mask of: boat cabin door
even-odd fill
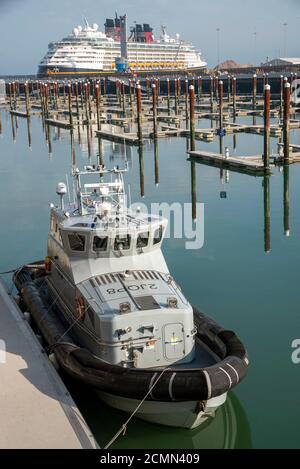
[[[185,355],[184,329],[183,324],[179,323],[172,324],[168,324],[164,326],[164,330],[163,334],[164,340],[164,353],[167,360],[176,361],[182,359]]]

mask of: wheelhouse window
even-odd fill
[[[142,232],[144,233],[139,233],[137,238],[137,242],[136,244],[137,248],[144,248],[148,246],[149,240],[149,232]]]
[[[86,238],[84,235],[76,233],[71,233],[73,234],[69,234],[68,237],[70,248],[72,251],[81,252],[85,251]]]
[[[153,244],[155,245],[160,243],[161,242],[163,233],[163,228],[161,224],[159,227],[159,228],[154,231]]]
[[[127,234],[128,235],[117,235],[115,238],[114,245],[114,249],[115,251],[124,250],[129,250],[130,248],[131,240],[131,236]]]
[[[93,241],[93,251],[98,252],[102,252],[107,250],[108,242],[108,237],[102,237],[94,236]]]

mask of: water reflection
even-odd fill
[[[290,216],[289,209],[289,174],[290,170],[289,165],[285,165],[283,168],[284,192],[283,190],[284,196],[284,232],[285,236],[289,237],[290,235],[290,225],[289,214]]]
[[[266,175],[263,180],[263,184],[264,204],[264,248],[266,253],[269,253],[271,250],[271,243],[270,228],[271,224],[270,209],[270,176]]]
[[[29,115],[27,118],[27,131],[28,145],[30,149],[32,146],[31,128],[31,119]]]
[[[16,133],[15,118],[13,114],[10,114],[11,120],[11,126],[12,132],[13,142],[17,141],[16,140]]]
[[[144,154],[143,145],[139,145],[138,149],[139,161],[139,167],[140,185],[140,193],[141,197],[144,197],[145,195],[145,191],[144,172]]]
[[[154,146],[154,167],[155,181],[155,185],[158,186],[159,184],[159,158],[158,149],[158,145],[157,138],[156,140],[155,138],[153,148]]]
[[[264,229],[264,250],[267,254],[271,252],[271,222],[270,199],[270,175],[265,175],[262,180],[263,194],[263,213],[264,219],[263,223]],[[289,173],[290,169],[288,165],[283,167],[283,216],[284,234],[288,237],[290,236],[289,203]],[[197,192],[196,169],[196,164],[203,166],[205,166],[205,163],[193,158],[190,159],[191,177],[191,196],[193,220],[196,220],[197,216]],[[230,184],[230,171],[221,167],[220,172],[221,184]],[[227,199],[227,192],[222,190],[220,194],[220,199]]]

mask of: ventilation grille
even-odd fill
[[[132,278],[138,281],[143,281],[147,280],[151,281],[156,280],[161,280],[166,281],[163,275],[157,272],[153,271],[130,271],[131,275],[128,279]],[[89,281],[93,288],[97,288],[99,286],[107,285],[112,284],[117,282],[119,274],[103,274],[90,279]]]

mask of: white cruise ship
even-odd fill
[[[117,67],[116,63],[121,56],[121,21],[123,17],[117,17],[113,19],[107,19],[105,23],[105,32],[98,31],[98,24],[89,25],[88,21],[84,18],[84,26],[76,26],[70,35],[57,42],[51,42],[48,47],[48,52],[40,63],[38,72],[38,76],[57,75],[77,75],[96,74],[100,72],[114,72]],[[126,52],[129,71],[137,71],[192,70],[190,69],[201,70],[207,65],[201,58],[201,53],[197,51],[193,45],[182,40],[178,33],[174,39],[168,35],[164,26],[162,25],[160,39],[155,39],[152,29],[149,24],[136,24],[131,29],[130,37],[126,39]]]

